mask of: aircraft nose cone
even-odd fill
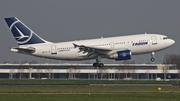
[[[171,40],[171,45],[172,45],[176,42],[174,40]]]
[[[175,42],[173,39],[169,39],[165,42],[165,46],[168,47],[172,46]]]

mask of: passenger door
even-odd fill
[[[152,44],[152,45],[156,45],[157,44],[157,40],[155,36],[151,36]]]

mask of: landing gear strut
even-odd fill
[[[104,65],[105,64],[101,63],[100,64],[101,56],[97,56],[95,64],[94,62],[93,65],[95,67],[104,67]]]
[[[153,62],[155,61],[155,57],[154,59],[155,52],[152,52],[151,55],[151,60],[150,58],[151,62]]]

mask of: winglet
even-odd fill
[[[77,47],[80,46],[74,43],[72,43],[74,46],[75,49]]]

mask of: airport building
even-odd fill
[[[156,80],[167,79],[165,80],[171,79],[175,79],[179,78],[180,74],[180,72],[174,64],[105,64],[105,67],[101,68],[91,66],[93,65],[91,64],[0,64],[0,78],[7,78],[14,79],[12,78],[26,79],[24,78],[31,79],[102,79],[115,80],[122,79],[129,80],[133,79],[146,80]]]

